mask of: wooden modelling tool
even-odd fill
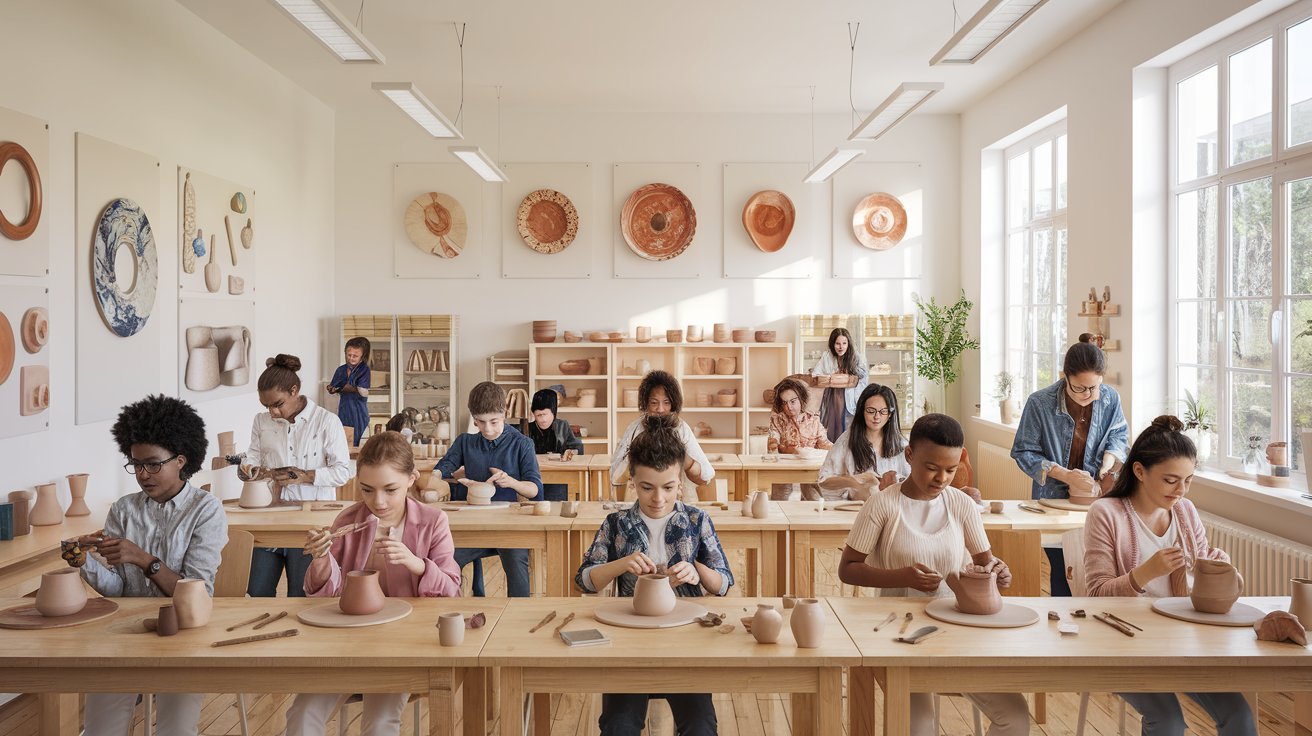
[[[557,616],[557,612],[553,610],[538,624],[531,629],[530,629],[529,633],[534,633],[551,621]]]
[[[261,629],[287,616],[288,614],[285,610],[267,620],[256,624],[253,628],[253,630]]]
[[[259,616],[244,622],[232,626],[227,628],[226,631],[230,632],[248,625],[259,622],[269,617],[272,614],[265,612]]]
[[[575,613],[572,612],[566,616],[556,628],[553,633],[553,637],[559,635],[566,625],[568,625],[575,617]]]
[[[877,632],[882,628],[892,622],[897,618],[895,613],[890,613],[887,618],[882,621],[874,626],[873,630]]]
[[[905,616],[903,623],[899,631],[899,635],[904,635],[909,625],[913,619],[913,614],[909,611]]]
[[[292,629],[282,631],[214,642],[210,645],[215,648],[225,646],[290,637],[299,635],[299,629]]]

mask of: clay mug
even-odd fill
[[[1269,463],[1274,466],[1288,466],[1288,447],[1286,442],[1272,442],[1267,446],[1266,453]]]
[[[551,514],[552,502],[548,500],[543,500],[535,503],[533,514],[537,516],[547,516]]]
[[[1229,611],[1244,589],[1244,579],[1233,565],[1216,560],[1200,559],[1195,562],[1193,587],[1190,592],[1190,598],[1196,611],[1208,613],[1223,614]]]
[[[646,574],[638,577],[633,596],[633,608],[635,613],[644,616],[663,616],[672,612],[677,602],[672,580],[668,575],[656,574]]]
[[[156,632],[160,637],[172,636],[178,633],[179,627],[176,610],[173,605],[168,605],[160,607],[156,624]]]
[[[764,491],[756,491],[751,494],[751,517],[757,519],[766,519],[769,515],[769,495]]]
[[[751,621],[751,633],[758,643],[767,644],[772,644],[777,642],[782,631],[783,621],[782,615],[771,605],[758,603],[756,612]]]
[[[946,583],[956,596],[956,608],[963,613],[978,615],[992,615],[1002,610],[1003,602],[997,585],[996,572],[985,572],[977,565],[970,565],[959,574],[954,572],[946,575]]]
[[[178,628],[183,629],[203,627],[210,621],[213,603],[203,579],[182,579],[177,582],[173,596],[173,604],[176,610]]]
[[[790,610],[794,608],[798,600],[797,596],[793,595],[785,595],[782,599],[782,607],[786,610]]]
[[[385,604],[386,600],[379,583],[378,570],[360,570],[347,573],[339,605],[342,612],[351,615],[369,615],[381,611]]]
[[[272,493],[270,483],[264,480],[248,481],[244,482],[238,505],[243,508],[263,508],[269,506],[272,502]]]
[[[1290,592],[1291,598],[1289,613],[1297,617],[1306,630],[1312,627],[1312,579],[1300,578],[1290,579],[1291,588]]]
[[[651,339],[651,326],[637,326],[635,333],[635,338],[637,343],[648,343]]]
[[[465,622],[462,612],[448,612],[440,615],[438,623],[440,645],[446,647],[458,646],[463,642],[465,631]]]
[[[701,326],[693,325],[688,325],[686,331],[687,341],[691,343],[701,342],[703,339],[703,329]]]
[[[790,617],[790,626],[796,643],[799,648],[817,648],[821,646],[826,621],[823,609],[818,599],[808,598],[798,600]]]
[[[41,577],[41,582],[35,600],[35,608],[43,617],[59,617],[72,615],[78,613],[86,606],[88,598],[84,584],[77,569],[71,567],[44,573]]]

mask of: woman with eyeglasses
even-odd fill
[[[878,384],[869,384],[861,393],[857,401],[858,417],[833,444],[819,472],[819,487],[825,499],[851,499],[864,501],[875,491],[884,489],[905,479],[912,471],[904,453],[905,441],[900,430],[900,418],[896,396],[891,388]]]
[[[1128,449],[1128,428],[1117,391],[1103,384],[1107,359],[1090,333],[1084,333],[1065,355],[1061,377],[1057,382],[1030,395],[1020,418],[1011,453],[1021,470],[1033,479],[1032,498],[1068,498],[1073,489],[1086,497],[1111,488]],[[1051,595],[1070,596],[1070,590],[1064,575],[1065,565],[1060,546],[1044,547],[1051,566]]]
[[[806,410],[809,394],[807,386],[800,380],[788,376],[779,382],[774,389],[773,410],[770,416],[768,439],[768,453],[797,454],[800,449],[809,448],[828,450],[832,445],[818,416]],[[771,500],[788,500],[796,490],[797,484],[787,483],[776,483],[771,486]],[[800,495],[805,500],[815,500],[823,497],[817,484],[801,484]]]
[[[812,369],[811,374],[815,387],[824,389],[820,417],[829,439],[834,442],[847,428],[850,421],[857,411],[857,398],[867,386],[869,379],[868,367],[854,344],[850,333],[845,328],[836,328],[831,332],[828,342],[828,349]]]

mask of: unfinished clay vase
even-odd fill
[[[8,501],[14,505],[14,537],[24,536],[31,533],[31,526],[29,518],[31,506],[35,493],[27,490],[15,491],[8,494]]]
[[[717,343],[726,343],[731,341],[731,329],[729,324],[725,323],[716,323],[714,326],[713,341]]]
[[[185,629],[203,627],[209,622],[211,615],[213,602],[207,589],[205,581],[201,579],[182,579],[177,582],[175,588],[173,596],[173,603],[176,610],[179,629]]]
[[[339,605],[342,612],[351,615],[369,615],[379,612],[385,606],[385,598],[379,582],[377,570],[360,570],[347,573]]]
[[[238,503],[241,508],[263,508],[269,506],[273,500],[271,488],[268,481],[261,480],[257,481],[245,481]]]
[[[157,635],[162,637],[176,635],[179,629],[176,608],[172,605],[168,605],[160,607],[156,624],[156,631]]]
[[[494,484],[485,482],[471,483],[467,488],[467,502],[471,505],[489,505],[496,491]]]
[[[823,640],[825,625],[825,615],[822,607],[818,599],[808,598],[798,600],[790,616],[790,626],[796,643],[799,648],[819,648]]]
[[[63,519],[63,513],[56,496],[56,487],[54,483],[36,486],[37,499],[29,514],[29,523],[33,526],[47,526],[61,524]]]
[[[462,613],[457,611],[440,614],[438,624],[440,646],[458,646],[463,642],[465,631],[465,621]]]
[[[1196,561],[1194,572],[1194,583],[1189,595],[1195,610],[1207,613],[1223,614],[1228,612],[1245,588],[1243,578],[1235,567],[1227,563],[1216,560],[1201,559]]]
[[[997,585],[996,572],[984,572],[978,565],[970,565],[961,574],[949,573],[946,578],[947,585],[956,595],[956,608],[963,613],[978,615],[992,615],[1002,610],[1003,602]]]
[[[758,603],[756,612],[751,621],[751,633],[758,643],[772,644],[777,642],[781,633],[783,624],[782,615],[771,605]]]
[[[35,601],[35,608],[43,617],[58,617],[72,615],[84,609],[88,599],[86,589],[76,568],[70,567],[43,573]]]
[[[1291,601],[1289,613],[1298,618],[1305,628],[1312,627],[1312,579],[1296,578],[1290,580],[1290,588]]]
[[[736,371],[736,358],[730,357],[725,357],[716,359],[715,372],[718,375],[733,375]]]
[[[70,517],[87,516],[92,513],[84,499],[87,489],[88,473],[67,475],[67,479],[69,484],[72,501],[64,516]]]
[[[646,574],[638,577],[633,596],[633,609],[636,614],[646,616],[663,616],[672,612],[677,602],[672,580],[668,575],[654,574]]]
[[[690,325],[686,329],[687,342],[694,343],[702,342],[703,338],[703,330],[702,326]]]
[[[769,515],[769,495],[764,491],[756,491],[752,493],[751,512],[752,517],[756,519],[766,519]]]
[[[716,359],[712,357],[695,357],[693,360],[693,375],[711,375],[715,372]]]

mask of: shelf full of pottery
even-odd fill
[[[459,425],[459,411],[460,391],[458,383],[458,317],[453,315],[398,315],[397,320],[401,369],[396,377],[401,411],[411,416],[417,436],[442,442],[451,441],[451,424]]]
[[[86,517],[92,513],[85,501],[89,474],[73,474],[66,476],[64,480],[37,485],[34,490],[21,490],[8,493],[6,501],[0,503],[0,543],[30,535],[34,526],[53,526],[62,524],[65,517]],[[67,509],[63,509],[57,497],[61,484],[67,488],[71,500]]]
[[[813,315],[798,315],[796,372],[809,373],[829,349],[829,338],[836,328],[845,328],[868,367],[870,382],[888,386],[893,389],[902,407],[903,430],[908,429],[915,416],[917,390],[915,385],[916,359],[915,338],[916,314],[817,314]]]

